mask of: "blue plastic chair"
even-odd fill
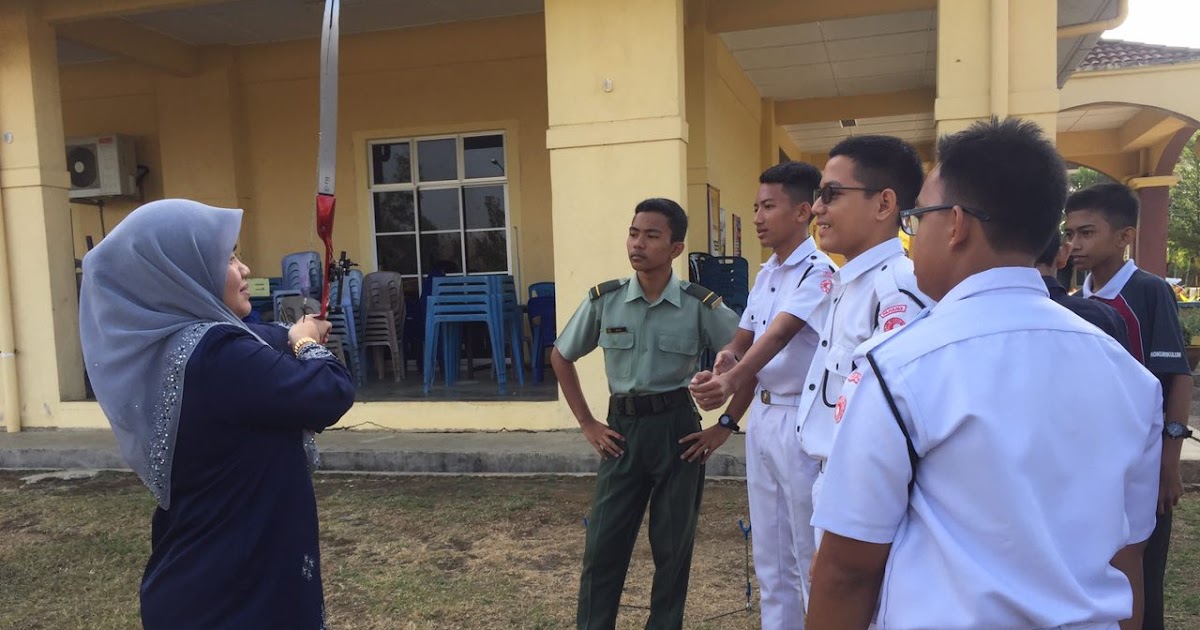
[[[555,284],[552,282],[538,282],[530,285],[528,291],[528,296],[530,300],[537,297],[555,297]]]
[[[434,363],[440,342],[443,367],[448,387],[457,380],[461,341],[461,324],[469,322],[484,323],[487,327],[493,358],[493,370],[502,393],[507,391],[507,377],[505,345],[506,332],[512,349],[513,365],[520,383],[524,385],[520,311],[515,292],[515,285],[511,276],[458,276],[434,278],[432,292],[426,305],[424,356],[424,380],[426,392],[431,388],[434,378]]]
[[[545,349],[553,346],[556,340],[556,306],[555,299],[552,295],[534,297],[529,300],[527,306],[528,316],[532,332],[531,343],[533,383],[541,383],[544,379],[544,367]]]
[[[320,299],[323,281],[322,261],[320,255],[314,251],[291,253],[283,257],[281,265],[282,271],[282,290],[299,290],[314,298]]]
[[[723,297],[726,305],[740,315],[744,312],[748,301],[749,285],[748,277],[749,273],[747,259],[740,257],[711,256],[703,259],[700,273],[699,284]]]

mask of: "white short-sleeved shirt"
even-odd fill
[[[818,305],[832,289],[831,277],[836,267],[826,254],[818,250],[812,237],[805,240],[782,264],[775,254],[764,264],[748,297],[747,305],[739,325],[742,329],[753,332],[756,341],[766,330],[779,312],[786,312],[804,321],[806,325],[758,374],[759,386],[773,393],[787,395],[799,394],[803,383],[803,379],[818,341],[819,322],[810,321]]]
[[[1123,547],[1147,539],[1154,528],[1161,449],[1161,386],[1119,343],[1051,301],[1038,272],[1028,268],[996,268],[971,276],[899,333],[866,343],[861,350],[876,361],[882,380],[867,360],[845,383],[849,403],[824,476],[824,488],[812,525],[860,541],[891,545],[876,626],[888,630],[991,628],[1113,628],[1131,613],[1132,595],[1127,579],[1109,561]],[[914,485],[908,488],[913,468],[903,435],[887,401],[884,384],[911,436],[916,456]]]
[[[845,404],[841,391],[845,379],[852,372],[854,350],[876,334],[887,334],[905,325],[932,301],[918,291],[911,261],[906,256],[900,240],[895,238],[877,245],[849,261],[832,275],[833,287],[830,298],[820,304],[813,320],[823,322],[819,342],[807,373],[796,420],[802,448],[808,455],[820,459],[828,459]]]

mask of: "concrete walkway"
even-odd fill
[[[595,472],[599,458],[578,431],[437,433],[347,430],[329,430],[318,437],[325,471],[448,474],[574,474]],[[13,434],[0,433],[0,468],[56,470],[69,469],[127,469],[119,454],[111,430],[68,430],[40,431],[30,430]],[[735,435],[707,463],[708,476],[745,477],[744,435]],[[1183,474],[1185,483],[1200,484],[1200,442],[1188,439],[1183,450]]]

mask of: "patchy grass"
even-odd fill
[[[591,478],[537,477],[510,478],[320,475],[316,484],[321,515],[324,584],[331,626],[340,630],[487,628],[557,629],[573,627],[584,527],[592,486]],[[22,484],[19,472],[0,473],[0,628],[27,630],[73,629],[112,630],[138,627],[137,588],[149,550],[149,523],[154,503],[133,475],[106,472],[90,479]],[[744,609],[744,544],[737,522],[747,514],[744,483],[712,480],[707,485],[694,562],[685,627],[703,629],[758,629],[757,613],[741,612],[712,621],[712,616]],[[1200,496],[1188,495],[1176,518],[1168,596],[1169,629],[1187,630],[1200,626]],[[653,567],[643,529],[629,575],[619,629],[643,627]]]

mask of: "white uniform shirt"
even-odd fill
[[[803,383],[802,377],[811,361],[818,339],[819,323],[811,321],[814,310],[832,288],[831,276],[836,267],[825,253],[818,251],[813,240],[810,236],[782,264],[775,254],[764,264],[748,297],[747,307],[739,325],[742,329],[753,332],[756,341],[766,330],[779,312],[786,312],[804,321],[806,325],[757,375],[760,387],[775,394],[792,395],[799,394]]]
[[[851,260],[833,274],[832,298],[823,301],[812,319],[823,322],[817,348],[808,370],[797,414],[797,429],[804,452],[817,459],[827,460],[846,401],[841,395],[843,383],[852,371],[853,353],[858,346],[877,334],[886,334],[903,326],[933,301],[918,291],[911,261],[906,256],[900,240],[895,238],[877,245]],[[880,286],[891,287],[882,292]]]
[[[992,628],[1113,628],[1131,613],[1132,593],[1125,576],[1108,563],[1124,546],[1146,540],[1154,528],[1161,446],[1161,389],[1158,382],[1114,340],[1050,300],[1041,277],[1031,268],[998,268],[971,276],[899,333],[864,344],[882,374],[881,380],[867,361],[847,381],[848,406],[824,476],[824,495],[839,499],[818,503],[812,525],[860,541],[891,545],[876,625],[885,630]],[[916,457],[914,486],[908,488],[914,464],[880,382],[884,382],[912,439]]]

